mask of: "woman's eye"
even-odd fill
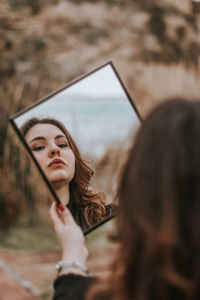
[[[46,147],[44,146],[37,146],[33,148],[32,151],[40,151],[44,149]]]
[[[64,143],[60,143],[62,144],[58,144],[58,146],[59,148],[63,148],[68,147],[68,144]]]

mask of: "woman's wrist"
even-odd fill
[[[90,276],[90,274],[86,266],[82,262],[70,260],[61,260],[63,261],[59,261],[56,265],[56,268],[58,272],[58,276],[64,275],[67,274],[75,274],[83,276]]]
[[[76,253],[70,255],[69,253],[65,253],[67,254],[63,254],[61,258],[62,261],[77,261],[83,264],[84,265],[86,265],[86,259],[87,261],[86,257],[83,257],[83,255],[79,255],[75,254]]]
[[[69,249],[63,249],[62,254],[61,260],[64,261],[77,261],[85,265],[86,265],[86,263],[88,255],[88,251],[86,247],[82,248],[78,250],[77,251],[75,247],[73,248]]]
[[[82,271],[72,267],[72,268],[67,269],[63,269],[58,275],[59,277],[63,275],[74,274],[74,275],[78,275],[86,277],[89,275],[87,275]]]

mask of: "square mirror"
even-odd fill
[[[140,124],[141,119],[136,107],[117,72],[112,62],[109,62],[78,78],[35,103],[31,106],[11,117],[10,122],[40,171],[56,202],[67,205],[76,221],[86,234],[103,224],[115,215],[117,203],[116,198],[117,185],[120,172],[127,155],[129,148],[133,141],[135,132]]]

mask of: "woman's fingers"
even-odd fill
[[[54,202],[51,207],[50,210],[50,217],[53,223],[54,227],[54,229],[61,244],[62,252],[62,259],[65,260],[79,261],[83,263],[85,263],[88,255],[88,252],[85,246],[85,242],[82,230],[81,229],[77,224],[73,218],[68,208],[64,207],[64,210],[63,207],[59,208],[57,204]]]
[[[57,205],[56,201],[55,203],[54,201],[50,209],[50,214],[51,220],[52,220],[54,224],[59,224],[61,220],[63,224],[68,224],[70,225],[74,223],[75,224],[76,224],[68,208],[64,206],[61,204]]]
[[[64,206],[61,203],[61,207],[60,204],[57,208],[58,213],[63,222],[63,223],[67,225],[68,224],[70,225],[75,224],[77,225],[71,213],[68,208]]]

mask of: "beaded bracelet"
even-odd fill
[[[60,261],[56,264],[56,268],[58,272],[58,275],[63,269],[68,268],[69,268],[73,267],[79,269],[88,276],[90,276],[90,274],[86,266],[78,262],[74,261]]]

